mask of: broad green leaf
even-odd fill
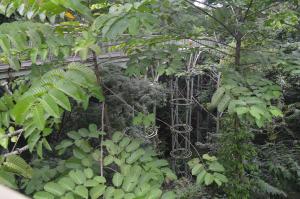
[[[45,191],[46,191],[56,196],[62,196],[65,192],[66,191],[63,187],[58,184],[54,182],[50,182],[46,183],[44,187]]]
[[[45,126],[46,121],[44,117],[44,110],[41,104],[37,105],[36,105],[33,111],[33,119],[35,124],[39,130],[43,130]]]
[[[120,147],[123,148],[127,146],[130,142],[130,138],[126,137],[124,137],[119,144]]]
[[[138,33],[139,21],[136,17],[133,17],[129,19],[129,24],[128,29],[130,34],[132,35],[136,35]]]
[[[105,190],[104,197],[106,199],[112,199],[113,197],[113,196],[115,189],[116,188],[110,186]]]
[[[46,138],[43,138],[43,145],[48,151],[52,151],[52,149]]]
[[[167,166],[169,165],[168,161],[163,159],[159,159],[148,163],[149,168],[150,167],[154,167],[158,168],[162,167]]]
[[[52,89],[49,93],[49,94],[57,104],[58,104],[63,108],[68,111],[71,111],[71,107],[68,97],[62,92],[56,89]]]
[[[145,154],[145,150],[141,148],[137,150],[132,153],[131,154],[126,160],[126,163],[131,164],[135,162],[139,159]],[[129,144],[128,146],[130,146]]]
[[[146,195],[151,189],[151,188],[150,184],[146,183],[142,183],[144,184],[141,184],[136,188],[134,192],[137,197],[140,197]]]
[[[40,133],[42,132],[38,131],[34,131],[29,137],[28,139],[29,151],[32,152],[37,143],[41,137]]]
[[[214,177],[218,179],[222,182],[227,183],[228,181],[227,177],[224,175],[216,172],[212,175],[214,175]]]
[[[235,109],[236,113],[239,115],[245,114],[245,113],[249,112],[249,108],[245,107],[238,107],[236,108]]]
[[[210,161],[215,161],[218,159],[214,156],[210,156],[207,154],[205,154],[201,157],[203,157],[203,159]]]
[[[90,178],[89,181],[88,179],[84,185],[86,187],[94,187],[98,185],[99,185],[99,181],[98,183],[97,181],[93,179],[91,180]]]
[[[91,188],[89,192],[91,199],[97,199],[105,193],[106,186],[101,184],[96,186],[92,188]]]
[[[37,153],[40,158],[43,158],[43,142],[41,139],[38,143],[37,148]]]
[[[77,101],[79,102],[82,101],[84,94],[79,88],[79,87],[74,86],[74,84],[70,84],[69,82],[64,81],[60,81],[56,83],[55,82],[55,87],[59,90],[66,94],[67,95],[71,97]]]
[[[222,184],[222,182],[217,178],[214,179],[214,180],[218,186],[221,186]]]
[[[86,167],[92,167],[92,166],[94,162],[92,156],[87,156],[87,157],[81,160],[82,165]]]
[[[38,49],[37,48],[33,48],[30,53],[30,57],[32,62],[32,64],[36,64],[36,62],[38,54]]]
[[[169,191],[163,194],[161,199],[176,199],[177,197],[177,196],[173,191]]]
[[[48,113],[55,118],[60,118],[59,108],[58,106],[52,97],[49,96],[51,95],[46,94],[41,100],[41,102],[43,106],[43,107],[47,112]]]
[[[114,199],[123,199],[123,198],[125,194],[123,190],[121,189],[115,189],[113,196],[114,196]]]
[[[32,169],[30,165],[21,157],[18,155],[11,155],[7,157],[6,156],[6,161],[2,164],[12,172],[22,176],[26,178],[31,178],[32,176]]]
[[[61,198],[63,199],[75,199],[75,197],[73,193],[71,192],[66,193],[68,194],[64,194],[66,195]]]
[[[93,179],[95,180],[101,184],[107,183],[106,182],[106,181],[105,177],[101,176],[95,176]]]
[[[192,171],[192,175],[198,175],[204,168],[202,164],[197,164],[193,167]]]
[[[73,138],[71,139],[77,140],[81,138],[81,136],[78,132],[74,131],[71,131],[67,133],[68,137]]]
[[[0,172],[0,183],[11,188],[15,189],[19,188],[18,187],[16,183],[15,178],[13,174],[5,171],[1,169]]]
[[[130,192],[133,191],[137,184],[138,184],[138,180],[137,180],[136,176],[132,175],[134,174],[130,174],[126,176],[125,175],[124,180],[122,185],[122,189],[126,192]]]
[[[160,169],[165,175],[167,179],[172,180],[177,180],[177,176],[175,174],[170,168],[166,167]]]
[[[38,192],[36,192],[33,197],[35,199],[54,199],[55,197],[55,196],[48,192],[42,191]]]
[[[77,146],[83,151],[86,153],[87,153],[91,152],[93,148],[92,147],[89,142],[83,139],[81,140],[76,140],[75,142],[76,146]]]
[[[197,176],[196,181],[197,184],[202,184],[204,181],[206,173],[207,174],[206,170],[202,170]]]
[[[126,152],[131,152],[139,148],[141,143],[140,140],[135,139],[126,147],[125,151],[126,149]]]
[[[67,148],[73,145],[73,142],[70,140],[63,140],[59,143],[61,144],[59,144],[54,148],[57,150],[58,150],[62,149]]]
[[[65,177],[61,178],[58,182],[58,184],[64,188],[65,189],[71,191],[73,191],[75,187],[75,184],[73,180],[69,177]]]
[[[137,197],[132,193],[127,193],[124,195],[124,199],[134,199]]]
[[[123,175],[117,172],[116,172],[113,177],[112,180],[112,181],[114,185],[114,186],[118,187],[121,186],[123,181],[124,177]]]
[[[115,144],[112,140],[107,140],[103,142],[103,145],[107,147],[106,148],[109,153],[109,154],[113,155],[118,154],[119,150],[118,151],[119,147],[119,146]]]
[[[214,177],[214,176],[209,173],[206,173],[205,178],[205,185],[209,185],[213,183]]]
[[[226,111],[225,110],[227,107],[231,99],[230,95],[226,94],[225,94],[220,101],[217,106],[217,110],[220,112]]]
[[[94,175],[94,173],[92,169],[91,168],[88,168],[84,169],[84,172],[87,178],[89,179],[93,177]]]
[[[157,188],[154,189],[153,188],[147,196],[146,199],[156,199],[160,198],[162,194],[162,190],[161,190]]]
[[[219,172],[223,172],[226,170],[224,168],[219,162],[215,161],[209,164],[209,170]]]
[[[112,141],[116,143],[118,142],[123,138],[124,134],[118,131],[114,133],[112,137]]]
[[[103,161],[104,162],[104,166],[107,166],[111,164],[112,162],[113,164],[114,158],[112,155],[109,155],[105,157]]]
[[[251,106],[250,109],[250,111],[249,111],[252,116],[258,120],[260,120],[261,116],[262,114],[263,116],[263,110],[262,110],[257,106]]]
[[[11,113],[12,117],[15,119],[16,123],[21,124],[23,123],[27,115],[27,111],[29,110],[33,103],[34,103],[35,99],[33,96],[30,96],[20,99],[12,110]]]
[[[86,177],[84,173],[85,172],[83,172],[80,170],[73,170],[71,171],[70,171],[69,175],[71,178],[75,183],[80,185],[85,183],[86,181]]]
[[[269,110],[270,110],[271,114],[276,117],[283,117],[283,113],[282,112],[279,108],[272,106],[271,106]]]
[[[200,163],[200,159],[199,158],[195,158],[191,160],[188,162],[189,167],[192,168],[196,165]]]
[[[74,193],[82,197],[83,198],[88,199],[88,189],[85,187],[81,185],[80,185],[76,187]]]
[[[8,145],[9,138],[4,136],[6,135],[6,134],[4,129],[0,128],[0,144],[3,148],[7,149]]]
[[[218,106],[219,103],[225,93],[225,88],[221,87],[220,88],[219,87],[213,95],[211,101],[211,105],[213,108]]]

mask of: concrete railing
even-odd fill
[[[31,199],[17,192],[2,185],[0,185],[0,198],[3,199]]]

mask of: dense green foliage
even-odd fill
[[[265,0],[209,0],[205,1],[179,0],[53,0],[49,1],[15,0],[1,0],[0,5],[0,65],[8,65],[9,78],[1,84],[0,113],[0,183],[17,190],[36,199],[67,198],[161,199],[184,198],[229,198],[238,199],[275,197],[284,198],[298,198],[300,193],[300,148],[299,143],[300,97],[300,2],[296,0],[277,1]],[[206,91],[199,91],[197,104],[216,120],[216,131],[209,151],[200,151],[193,145],[195,137],[190,140],[194,158],[188,162],[191,174],[191,179],[178,178],[169,167],[170,140],[165,126],[170,117],[166,101],[169,97],[166,81],[173,77],[195,76],[204,74],[217,76],[211,78],[215,83]],[[96,106],[97,124],[87,124],[77,129],[71,123],[67,131],[64,125],[74,109],[87,115],[92,106]],[[128,59],[125,67],[103,64],[96,57],[108,51],[122,51]],[[24,77],[10,77],[10,72],[21,72],[26,69],[24,62],[30,62],[30,74]],[[193,106],[193,110],[198,110],[199,106]],[[193,61],[192,56],[199,56]],[[107,45],[108,49],[100,48]]]

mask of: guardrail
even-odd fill
[[[30,73],[31,69],[32,62],[30,61],[25,61],[21,63],[21,68],[19,71],[15,71],[10,68],[9,65],[5,64],[0,64],[0,80],[12,78],[14,78],[27,75]],[[107,64],[116,64],[122,66],[120,67],[125,67],[126,63],[128,60],[128,58],[124,53],[120,52],[110,52],[98,56],[97,58],[99,63],[104,65]],[[73,62],[82,62],[82,60],[77,56],[73,56],[75,57],[71,57],[67,58],[64,62],[66,63]],[[92,57],[88,57],[90,58],[83,62],[88,64],[92,62]],[[36,65],[41,65],[42,67],[43,62],[37,61]]]

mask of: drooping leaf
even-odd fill
[[[205,185],[209,185],[213,183],[214,178],[213,175],[209,174],[211,173],[206,173],[205,178],[204,176],[205,180],[204,178],[205,184]]]
[[[75,184],[73,180],[69,177],[65,177],[61,178],[58,182],[58,184],[64,188],[65,189],[71,191],[73,191],[75,187]]]
[[[66,191],[63,187],[58,184],[54,182],[50,182],[46,183],[44,187],[45,191],[46,191],[56,196],[62,196],[65,192]]]
[[[84,169],[84,172],[87,178],[89,179],[93,177],[94,175],[94,173],[92,169],[91,168],[88,168]]]
[[[23,98],[19,101],[18,101],[16,105],[11,112],[12,117],[13,117],[18,124],[19,124],[23,123],[27,115],[27,111],[29,110],[32,105],[34,101],[35,100],[33,96],[30,96]]]
[[[55,197],[55,196],[48,192],[42,191],[38,192],[36,192],[33,197],[35,199],[54,199]]]
[[[204,168],[202,164],[197,164],[193,167],[192,171],[192,175],[198,175]]]
[[[15,189],[19,188],[18,187],[16,183],[14,175],[10,173],[3,170],[0,170],[0,183],[11,188]]]
[[[71,111],[71,107],[68,97],[62,92],[56,89],[54,89],[50,91],[49,94],[57,104],[58,104],[63,108],[68,111]]]
[[[177,197],[177,196],[173,191],[169,191],[163,194],[161,199],[176,199]]]
[[[76,187],[74,193],[82,197],[83,198],[87,199],[88,197],[88,189],[85,187],[81,185],[80,185]]]
[[[44,110],[42,106],[43,105],[38,104],[40,105],[35,106],[34,110],[33,111],[33,119],[35,124],[39,130],[43,130],[45,126],[46,121],[44,117]]]
[[[9,138],[4,136],[6,136],[5,130],[1,128],[0,129],[0,144],[3,148],[7,149],[8,145]]]
[[[102,184],[98,185],[94,187],[91,189],[90,188],[89,194],[90,192],[91,199],[97,199],[105,193],[106,186]]]
[[[224,168],[219,162],[215,161],[209,164],[209,170],[219,172],[223,172],[226,170]]]
[[[114,186],[118,187],[121,186],[123,181],[124,177],[121,173],[116,172],[113,177],[112,181],[114,185]]]
[[[197,184],[202,184],[204,181],[206,173],[207,174],[206,170],[202,170],[197,176],[196,181]]]
[[[85,183],[86,181],[86,177],[83,171],[79,170],[73,170],[71,171],[70,171],[69,175],[71,178],[75,183],[80,185]]]
[[[44,96],[41,101],[42,104],[44,109],[52,116],[56,118],[59,118],[60,117],[59,108],[57,105],[57,104],[52,97],[51,97],[48,94],[44,95]]]

